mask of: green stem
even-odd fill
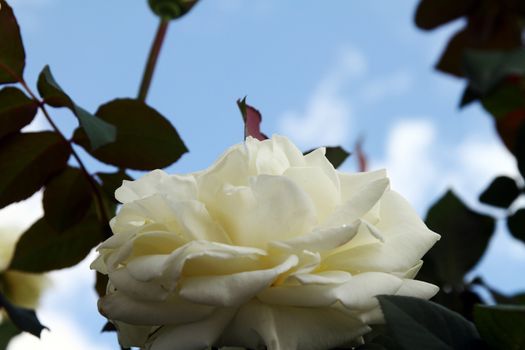
[[[150,51],[146,65],[144,71],[141,84],[139,90],[137,99],[141,101],[145,102],[150,86],[153,74],[158,60],[159,54],[163,44],[166,34],[169,22],[169,20],[161,19],[153,42]]]

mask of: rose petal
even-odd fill
[[[310,198],[292,181],[285,177],[262,175],[252,178],[250,187],[227,187],[217,194],[213,201],[205,203],[212,216],[222,224],[234,244],[244,246],[265,247],[267,242],[272,240],[292,238],[309,232],[316,223],[315,208]]]
[[[321,168],[307,167],[294,167],[286,170],[283,175],[289,178],[303,190],[310,198],[314,204],[316,209],[318,221],[323,222],[340,202],[340,195],[338,189]]]
[[[386,178],[381,178],[370,182],[360,187],[347,198],[345,202],[336,208],[329,218],[325,221],[323,225],[328,226],[336,226],[353,222],[358,219],[359,219],[372,209],[374,206],[384,194],[389,185],[389,180]]]
[[[348,225],[342,225],[338,227],[320,228],[314,230],[309,234],[282,241],[276,241],[270,242],[270,246],[288,250],[289,251],[301,250],[320,251],[318,252],[334,249],[347,243],[356,235],[359,225],[359,221],[357,221]]]
[[[336,287],[329,285],[311,285],[289,286],[281,286],[269,288],[260,292],[257,296],[258,299],[266,303],[274,305],[282,305],[304,307],[327,307],[332,305],[337,302],[341,302],[345,307],[351,310],[363,310],[371,308],[376,305],[376,301],[374,297],[381,294],[393,294],[400,288],[403,282],[400,278],[388,274],[376,272],[370,272],[353,276],[346,282]]]
[[[226,306],[235,306],[244,303],[255,296],[259,292],[271,285],[280,274],[290,269],[298,263],[298,259],[294,254],[286,260],[273,268],[253,271],[243,272],[219,276],[210,276],[188,277],[182,281],[182,285],[179,292],[180,296],[189,301],[205,305]]]
[[[241,307],[225,331],[220,341],[220,345],[242,346],[252,349],[259,349],[266,346],[268,350],[324,350],[344,345],[367,332],[371,329],[355,317],[337,310],[325,308],[321,309],[301,308],[268,305],[255,301],[253,301]]]
[[[110,319],[115,320],[122,321],[130,325],[152,326],[159,325],[173,325],[197,321],[209,316],[214,311],[214,307],[189,303],[181,298],[173,297],[161,302],[139,300],[128,296],[124,293],[118,291],[109,294],[99,299],[98,305],[100,313]]]
[[[200,350],[205,349],[215,344],[226,326],[227,326],[234,315],[236,310],[231,308],[223,308],[215,310],[211,316],[201,321],[186,324],[178,326],[167,326],[163,327],[151,337],[146,344],[146,350]]]
[[[197,189],[196,182],[193,176],[189,175],[169,175],[161,170],[155,170],[134,181],[124,180],[122,186],[115,191],[115,196],[118,201],[122,203],[127,203],[147,197],[157,193],[161,193],[171,198],[180,200],[187,199],[195,199],[197,194]]]

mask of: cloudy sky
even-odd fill
[[[207,167],[227,147],[242,140],[243,128],[235,100],[244,96],[263,113],[263,130],[268,134],[279,133],[290,137],[304,150],[323,145],[340,144],[351,150],[359,137],[365,138],[364,148],[372,168],[387,167],[393,187],[408,198],[422,215],[447,188],[452,187],[472,206],[500,217],[504,214],[478,204],[476,197],[496,174],[517,175],[516,165],[495,135],[491,119],[476,105],[460,111],[457,106],[463,82],[435,72],[432,68],[447,39],[463,23],[456,23],[431,33],[421,32],[414,27],[412,19],[417,0],[333,1],[323,3],[312,0],[203,0],[187,17],[171,25],[147,101],[173,122],[191,151],[167,170],[171,172],[189,172]],[[26,80],[32,84],[45,64],[49,64],[57,80],[79,105],[93,111],[101,104],[117,97],[135,96],[157,20],[147,9],[146,0],[78,1],[54,0],[10,0],[21,26],[27,54]],[[90,258],[75,268],[51,273],[53,292],[45,295],[40,313],[41,318],[53,331],[44,333],[42,342],[28,335],[20,336],[8,349],[117,349],[114,335],[99,335],[105,321],[97,314],[92,275],[88,270]],[[525,287],[525,283],[512,278],[513,272],[525,269],[525,247],[518,245],[500,225],[488,252],[473,274],[480,274],[490,283],[510,292]],[[0,225],[21,231],[42,214],[38,195],[0,211]],[[69,134],[76,125],[75,118],[58,109],[53,115],[63,131]],[[90,159],[87,163],[91,171],[110,168]],[[355,159],[350,158],[343,166],[343,170],[356,171]],[[38,118],[29,128],[36,130],[48,127]]]

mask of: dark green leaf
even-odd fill
[[[464,50],[462,64],[464,72],[469,81],[470,87],[484,96],[500,83],[503,78],[512,74],[518,74],[523,75],[525,72],[525,49],[521,48],[516,50],[506,51],[497,51],[493,50],[489,51],[468,49],[470,50]]]
[[[11,339],[17,335],[20,334],[20,331],[10,320],[6,319],[0,323],[0,349],[7,349],[7,347]]]
[[[103,326],[101,332],[116,332],[117,330],[114,324],[109,321]]]
[[[484,109],[497,119],[505,117],[510,113],[518,109],[525,107],[525,94],[518,84],[507,82],[499,85],[483,98],[481,101]]]
[[[52,74],[47,64],[39,75],[38,84],[38,90],[45,103],[55,107],[68,107],[78,119],[81,127],[83,128],[89,139],[91,148],[95,149],[101,146],[115,141],[116,135],[116,130],[115,126],[102,120],[91,114],[80,106],[76,105],[73,101],[63,90],[58,84]]]
[[[512,235],[516,238],[524,242],[525,242],[525,209],[521,208],[507,218],[507,226]]]
[[[420,28],[428,30],[432,29],[468,14],[469,11],[476,2],[475,0],[464,0],[460,1],[454,0],[421,0],[417,8],[415,18],[416,25]]]
[[[0,189],[0,208],[10,204],[27,198],[37,191],[46,184],[50,177],[59,172],[66,167],[67,160],[70,155],[70,149],[65,141],[56,132],[38,132],[30,133],[16,134],[4,139],[0,145]]]
[[[190,11],[192,7],[196,4],[198,0],[148,0],[148,3],[152,11],[158,16],[166,20],[171,20],[176,19],[183,16]]]
[[[462,95],[461,100],[458,108],[462,108],[479,99],[480,97],[479,93],[478,93],[468,86],[467,86],[464,91]]]
[[[80,222],[91,205],[93,197],[90,185],[84,173],[78,168],[69,167],[51,180],[46,187],[43,197],[43,205],[45,214],[44,218],[50,226],[59,231],[62,231]]]
[[[484,192],[480,195],[479,200],[483,203],[494,206],[502,208],[508,208],[520,194],[520,191],[517,185],[515,180],[506,176],[498,176],[493,180]]]
[[[43,329],[47,329],[47,327],[43,326],[38,319],[34,310],[32,310],[21,307],[16,306],[10,303],[4,295],[0,291],[0,309],[3,307],[7,313],[12,323],[19,329],[39,337]]]
[[[4,0],[0,0],[0,4],[1,8],[0,13],[0,84],[7,83],[12,83],[22,79],[25,63],[25,53],[20,33],[19,27],[11,7]]]
[[[74,104],[70,97],[66,94],[56,81],[54,77],[51,72],[50,68],[47,64],[43,69],[39,75],[37,85],[38,90],[45,103],[51,106],[56,107],[66,107],[73,110]]]
[[[385,319],[388,333],[399,345],[403,350],[449,350],[454,349],[461,350],[482,348],[481,341],[474,325],[460,315],[432,302],[417,298],[400,296],[390,296],[384,295],[378,297]]]
[[[483,339],[490,345],[491,349],[505,350],[514,349],[525,349],[525,306],[507,305],[486,306],[480,305],[475,308],[475,323]]]
[[[37,113],[38,105],[30,99],[19,89],[12,87],[6,87],[0,91],[0,139],[11,133],[17,132],[32,121]]]
[[[115,141],[117,132],[115,126],[91,114],[87,111],[81,107],[75,104],[74,112],[80,122],[80,124],[83,129],[88,136],[90,143],[91,149],[97,149],[102,146],[109,144]]]
[[[426,223],[431,230],[441,234],[441,238],[425,257],[425,262],[420,273],[423,279],[438,284],[458,285],[462,284],[464,275],[474,267],[485,251],[489,240],[494,230],[495,223],[492,217],[478,213],[468,208],[452,191],[448,191],[445,195],[432,206],[427,215]]]
[[[98,296],[101,297],[105,295],[106,295],[106,290],[108,282],[108,276],[100,273],[98,271],[94,273],[96,273],[96,277],[95,290],[96,291]]]
[[[475,305],[482,303],[484,302],[474,289],[469,286],[451,286],[445,284],[445,287],[440,289],[438,293],[431,300],[447,308],[460,314],[468,320],[473,320],[473,313]],[[419,278],[423,278],[423,276],[419,276]]]
[[[93,247],[102,241],[104,236],[102,223],[98,222],[98,217],[93,206],[87,213],[83,220],[77,224],[63,231],[56,230],[44,219],[42,218],[32,225],[22,236],[17,244],[14,256],[11,262],[10,269],[31,272],[42,272],[69,267],[78,263],[86,257]]]
[[[116,203],[115,194],[116,189],[120,187],[125,179],[129,181],[133,180],[124,170],[120,170],[114,173],[106,173],[102,172],[96,173],[97,177],[99,178],[102,183],[101,186],[104,192],[107,196],[109,198]]]
[[[511,121],[511,126],[517,122],[520,124],[514,127],[515,132],[514,137],[515,137],[514,142],[514,154],[516,158],[517,162],[518,169],[522,177],[525,178],[525,114],[516,114],[515,116],[517,120],[513,122]],[[502,133],[500,131],[500,136]]]
[[[333,147],[326,147],[326,158],[331,162],[335,169],[336,168],[337,168],[349,157],[350,153],[340,146],[337,146]]]
[[[116,99],[100,107],[96,114],[100,118],[118,127],[116,141],[93,150],[87,141],[85,132],[80,129],[75,130],[73,141],[85,148],[89,153],[100,161],[120,167],[141,170],[149,170],[166,167],[176,161],[188,150],[175,129],[170,122],[155,110],[139,100],[131,99]]]
[[[350,155],[351,153],[347,152],[345,149],[340,146],[327,146],[326,148],[325,146],[326,152],[326,157],[334,167],[334,168],[338,168]],[[306,155],[314,151],[316,149],[312,149],[305,152],[304,151],[304,155]]]

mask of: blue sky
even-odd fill
[[[351,150],[359,135],[366,137],[364,147],[372,168],[386,167],[392,180],[392,187],[407,197],[423,216],[431,203],[449,187],[453,187],[471,205],[500,217],[504,214],[479,205],[475,198],[494,176],[500,174],[517,175],[516,165],[495,135],[491,119],[476,105],[459,111],[457,105],[464,83],[432,70],[447,39],[462,23],[456,23],[431,33],[416,30],[412,19],[417,1],[357,1],[335,0],[324,2],[309,0],[203,0],[189,15],[171,24],[147,101],[172,121],[191,151],[170,168],[168,172],[191,172],[207,167],[229,146],[242,140],[243,128],[235,100],[244,96],[263,113],[263,129],[267,134],[280,133],[290,137],[303,149],[338,143]],[[21,26],[27,57],[26,80],[34,87],[39,71],[48,63],[57,80],[79,105],[94,112],[99,105],[116,97],[135,97],[145,60],[157,23],[144,0],[78,1],[54,0],[10,0]],[[53,348],[98,349],[115,348],[115,337],[97,333],[104,322],[97,314],[86,262],[81,266],[51,274],[56,287],[44,299],[42,318],[55,331],[44,335],[44,342],[35,341],[28,336],[20,337],[9,350],[28,348],[43,349]],[[525,281],[515,280],[516,272],[525,269],[525,248],[516,242],[500,227],[483,262],[475,270],[490,283],[506,291],[515,291],[525,287]],[[42,213],[36,197],[0,212],[0,223],[22,229]],[[52,114],[64,132],[70,134],[77,121],[64,110],[53,110]],[[111,168],[90,159],[87,163],[91,171]],[[355,159],[350,158],[342,169],[355,171]],[[31,129],[46,127],[42,120],[36,120]]]

